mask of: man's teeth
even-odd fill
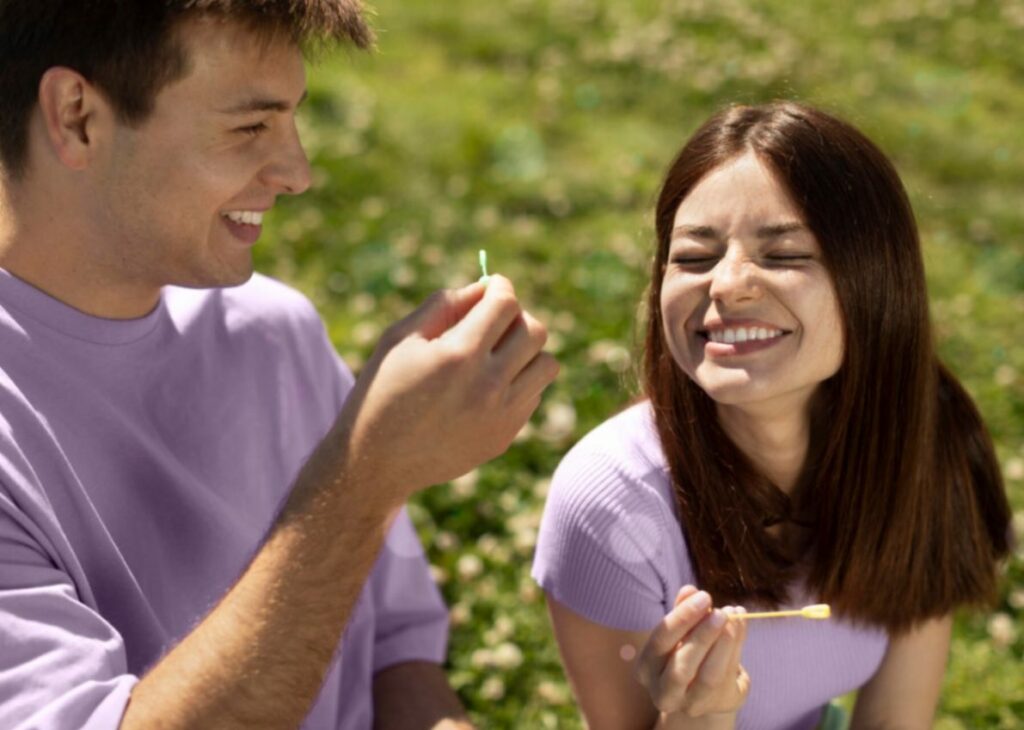
[[[754,327],[749,328],[731,328],[712,330],[708,330],[708,338],[713,342],[730,344],[758,340],[767,340],[782,336],[782,331],[774,328]]]
[[[233,211],[222,214],[227,218],[235,223],[253,225],[261,225],[263,218],[263,212],[253,211]]]

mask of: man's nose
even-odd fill
[[[307,190],[311,184],[311,168],[297,131],[293,126],[274,158],[263,172],[264,182],[285,194],[299,194]]]

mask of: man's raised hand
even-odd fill
[[[486,287],[478,283],[456,290],[437,292],[411,314],[387,330],[357,383],[335,426],[335,437],[346,440],[347,466],[359,483],[372,484],[377,496],[398,504],[420,488],[449,480],[503,453],[539,404],[542,391],[557,377],[558,364],[550,354],[541,352],[548,336],[544,326],[521,308],[510,282],[502,276],[492,276]]]

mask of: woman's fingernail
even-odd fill
[[[686,599],[686,604],[690,607],[698,611],[705,611],[711,607],[711,597],[706,591],[700,591]]]
[[[721,610],[714,610],[709,618],[709,622],[712,628],[720,628],[726,623],[727,619],[726,614]]]

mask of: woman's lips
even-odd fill
[[[785,339],[790,333],[778,329],[766,337],[730,342],[713,341],[707,332],[700,332],[696,335],[703,342],[705,354],[716,357],[723,357],[738,356],[761,351],[774,347]]]

